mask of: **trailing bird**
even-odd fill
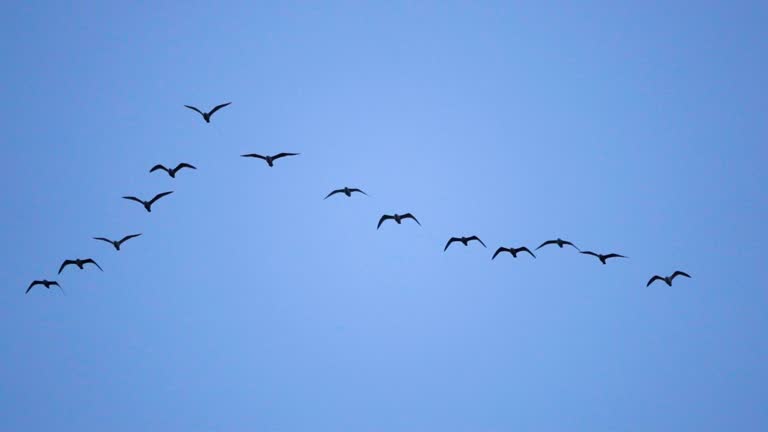
[[[478,241],[484,247],[488,247],[484,243],[479,237],[475,236],[469,237],[451,237],[446,244],[444,248],[444,253],[450,245],[455,242],[460,242],[466,247],[470,241]]]
[[[598,254],[590,251],[581,251],[580,253],[594,256],[598,258],[601,262],[602,264],[606,264],[606,260],[610,258],[628,258],[628,257],[621,255],[613,253],[605,255]]]
[[[273,167],[273,162],[278,159],[283,157],[299,155],[301,153],[287,153],[283,152],[273,156],[265,156],[253,153],[251,154],[245,154],[240,157],[248,157],[261,159],[267,162],[268,166]]]
[[[119,251],[122,244],[124,242],[128,240],[143,235],[141,233],[137,234],[128,235],[119,240],[120,241],[115,240],[111,240],[106,238],[100,237],[94,237],[94,239],[103,241],[109,243],[118,251]]]
[[[393,215],[386,215],[381,216],[377,226],[377,231],[384,221],[392,219],[398,224],[401,224],[402,220],[407,219],[412,219],[420,226],[421,226],[420,222],[410,213],[406,213],[402,215],[395,214]]]
[[[169,195],[173,193],[173,191],[167,191],[169,192],[164,192],[156,195],[155,197],[148,201],[144,201],[136,197],[130,196],[125,196],[121,198],[134,201],[141,203],[143,205],[147,212],[151,212],[151,207],[156,201],[165,196]]]
[[[166,172],[170,177],[175,178],[176,174],[180,169],[185,168],[196,169],[196,167],[190,164],[184,163],[179,163],[174,169],[170,169],[161,164],[156,165],[150,169],[150,173],[158,170],[162,170]]]
[[[331,196],[338,193],[344,193],[347,197],[351,197],[352,192],[358,192],[363,194],[367,196],[368,194],[361,190],[356,188],[349,188],[345,186],[343,189],[340,189],[334,190],[327,195],[324,199],[326,199]]]
[[[45,286],[46,289],[50,289],[50,287],[55,285],[55,286],[59,287],[62,292],[63,293],[64,293],[63,289],[61,287],[58,282],[54,281],[42,280],[34,280],[29,286],[25,292],[25,294],[29,292],[33,287],[37,285],[41,285]]]
[[[668,286],[672,286],[672,282],[675,277],[679,276],[683,276],[691,279],[691,276],[684,272],[680,271],[676,271],[670,276],[663,277],[658,275],[654,275],[648,282],[646,286],[650,286],[654,281],[659,280],[665,282]]]
[[[521,252],[525,252],[529,253],[532,257],[537,258],[527,247],[513,248],[499,247],[493,255],[492,260],[496,258],[496,256],[503,252],[507,252],[511,254],[515,258],[517,258],[517,254]]]
[[[558,238],[555,240],[549,240],[544,242],[538,247],[534,250],[537,250],[547,245],[552,244],[554,244],[558,245],[561,249],[565,245],[569,245],[575,248],[580,251],[580,249],[572,243],[568,241]]]
[[[225,107],[231,104],[231,102],[226,103],[215,106],[210,112],[203,112],[197,108],[193,106],[185,105],[184,106],[199,113],[202,116],[206,123],[210,123],[210,119],[213,114],[220,109]]]
[[[104,270],[91,258],[85,259],[78,259],[72,260],[66,260],[62,263],[58,273],[61,274],[62,270],[67,266],[72,264],[76,265],[80,270],[84,269],[84,264],[93,264],[97,267],[102,271]]]

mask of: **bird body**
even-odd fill
[[[94,239],[106,242],[112,244],[113,247],[118,251],[119,251],[122,244],[124,242],[128,240],[143,235],[141,233],[137,234],[128,235],[119,240],[112,240],[102,237],[94,237]]]
[[[78,259],[73,260],[66,260],[62,263],[58,273],[61,274],[64,268],[70,265],[75,264],[80,270],[84,269],[84,265],[89,263],[94,265],[99,268],[102,272],[103,270],[94,260],[90,258],[86,259]]]
[[[25,292],[25,294],[29,292],[34,286],[39,285],[43,285],[46,289],[50,289],[51,286],[55,286],[59,287],[63,294],[64,291],[59,284],[59,283],[55,281],[41,280],[34,280],[29,286]]]
[[[606,264],[606,260],[612,258],[628,258],[628,257],[621,255],[613,253],[604,255],[596,253],[589,251],[582,251],[580,253],[597,257],[601,262],[601,263],[605,265]]]
[[[420,222],[410,213],[406,213],[402,215],[397,214],[391,215],[382,215],[378,223],[377,229],[379,229],[383,222],[387,220],[394,220],[397,224],[401,224],[403,219],[412,219],[420,226],[421,226]]]
[[[363,191],[360,189],[354,188],[350,188],[345,186],[344,188],[334,190],[327,195],[324,199],[326,199],[333,195],[338,193],[342,193],[346,195],[347,197],[351,197],[352,193],[355,192],[361,193],[367,196],[368,194]]]
[[[469,237],[451,237],[446,244],[444,248],[444,253],[450,245],[455,242],[461,242],[464,246],[468,246],[470,241],[478,241],[483,247],[487,247],[482,240],[478,237],[473,235]]]
[[[184,106],[190,109],[199,113],[203,118],[206,123],[210,123],[210,119],[213,114],[220,109],[227,106],[231,104],[231,102],[226,103],[215,106],[210,112],[204,112],[193,106],[185,105]]]
[[[507,252],[511,254],[515,258],[517,258],[517,254],[522,252],[526,252],[530,254],[533,258],[537,257],[526,247],[522,247],[516,248],[512,247],[508,248],[504,247],[499,247],[496,251],[492,257],[492,260],[496,258],[500,253]]]
[[[168,168],[161,164],[156,165],[150,169],[150,173],[158,170],[162,170],[168,173],[171,178],[175,178],[176,174],[180,169],[185,168],[196,169],[196,167],[190,164],[184,163],[179,163],[176,167],[172,169]]]
[[[671,287],[673,279],[678,276],[683,276],[688,278],[692,277],[688,274],[681,271],[675,271],[672,275],[664,277],[657,275],[655,275],[648,281],[646,286],[650,286],[653,282],[657,280],[661,280]]]
[[[281,158],[288,156],[295,156],[301,153],[287,153],[283,152],[275,155],[274,156],[266,155],[255,154],[255,153],[241,155],[241,157],[248,157],[261,159],[267,162],[269,167],[274,167],[274,161]]]
[[[550,244],[554,244],[558,246],[559,248],[563,248],[565,244],[566,245],[570,245],[578,250],[580,249],[572,243],[568,241],[558,238],[554,240],[549,240],[544,242],[538,247],[535,249],[537,250],[545,246]]]
[[[156,201],[165,196],[169,195],[173,193],[173,191],[167,191],[169,192],[164,192],[156,195],[155,197],[148,201],[145,201],[133,196],[125,196],[122,198],[129,200],[135,201],[140,203],[143,205],[147,212],[151,212],[151,207]]]

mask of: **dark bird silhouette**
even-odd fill
[[[25,294],[29,292],[33,287],[37,285],[41,285],[45,286],[46,289],[50,289],[51,286],[55,286],[59,287],[62,292],[63,293],[64,293],[63,289],[61,287],[58,282],[54,281],[42,280],[34,280],[29,286],[25,292]]]
[[[80,270],[84,269],[84,264],[93,264],[97,267],[102,271],[104,270],[91,258],[85,259],[78,259],[72,260],[66,260],[62,263],[58,273],[61,274],[62,270],[67,266],[72,264],[76,265]]]
[[[466,247],[470,241],[478,241],[484,247],[488,247],[484,243],[479,237],[475,236],[469,237],[451,237],[446,244],[444,248],[444,253],[450,245],[455,242],[460,242]]]
[[[231,102],[226,103],[215,106],[210,112],[203,112],[197,108],[193,106],[185,105],[184,106],[199,113],[202,116],[206,123],[210,123],[210,119],[213,114],[220,109],[225,107],[231,104]]]
[[[602,264],[606,264],[606,260],[612,258],[628,258],[628,257],[621,255],[613,253],[605,255],[598,254],[590,251],[581,251],[580,253],[594,256],[598,258],[601,262]]]
[[[109,243],[118,251],[119,251],[122,244],[124,242],[128,240],[143,235],[140,233],[138,234],[128,235],[124,237],[120,240],[119,241],[107,239],[108,238],[98,237],[94,237],[94,239],[103,241]]]
[[[251,154],[245,154],[240,157],[248,157],[261,159],[267,162],[268,166],[273,167],[274,161],[282,157],[299,155],[301,153],[287,153],[283,152],[273,156],[265,156],[253,153]]]
[[[185,168],[196,169],[196,167],[190,164],[184,163],[179,163],[174,169],[170,169],[161,164],[156,165],[150,169],[150,173],[158,170],[162,170],[166,172],[170,177],[175,178],[176,174],[180,169]]]
[[[658,275],[654,275],[648,282],[646,286],[650,286],[654,281],[659,280],[665,282],[668,286],[672,286],[672,282],[675,277],[679,276],[683,276],[691,279],[691,276],[684,272],[680,271],[676,271],[670,276],[663,277]]]
[[[327,195],[324,199],[326,199],[331,196],[338,193],[344,193],[347,197],[351,197],[352,192],[358,192],[363,194],[367,196],[368,194],[361,190],[356,188],[352,188],[344,187],[345,188],[341,189],[334,190]]]
[[[420,226],[421,226],[420,222],[410,213],[406,213],[402,215],[395,214],[393,215],[382,215],[378,223],[377,229],[379,229],[383,222],[390,219],[395,221],[397,224],[401,224],[402,220],[407,219],[412,219]]]
[[[572,243],[568,241],[558,238],[555,240],[549,240],[544,242],[538,247],[534,250],[537,250],[547,245],[552,244],[554,244],[558,245],[561,249],[565,245],[569,245],[575,248],[580,251],[580,249]]]
[[[173,193],[173,191],[167,191],[169,192],[164,192],[156,195],[155,197],[148,201],[144,201],[136,197],[130,196],[125,196],[121,198],[134,201],[141,203],[143,205],[147,212],[151,212],[151,207],[156,201],[165,196],[169,195]]]
[[[529,253],[532,257],[537,258],[527,247],[513,248],[499,247],[496,251],[492,257],[492,260],[496,258],[500,253],[507,252],[511,254],[515,258],[517,258],[517,254],[521,252],[525,252]]]

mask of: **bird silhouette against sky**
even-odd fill
[[[547,245],[554,244],[562,248],[566,245],[570,245],[578,250],[580,250],[579,248],[572,243],[568,241],[558,238],[554,240],[549,240],[544,242],[538,247],[535,249],[537,250]]]
[[[220,109],[225,107],[231,104],[231,102],[226,103],[215,106],[210,112],[204,112],[193,106],[187,105],[183,105],[186,107],[197,112],[202,116],[206,123],[210,123],[211,116],[217,111]]]
[[[665,282],[668,286],[672,286],[672,282],[674,278],[678,276],[682,276],[687,278],[691,278],[690,274],[680,271],[675,271],[672,275],[664,277],[657,275],[655,275],[648,281],[646,286],[650,286],[654,281],[659,280]]]
[[[368,194],[361,190],[356,188],[351,188],[345,187],[343,188],[334,190],[327,195],[324,199],[326,199],[335,194],[342,193],[346,195],[347,197],[351,197],[352,192],[356,192],[361,193],[367,196]]]
[[[267,162],[268,166],[273,167],[276,160],[284,157],[291,156],[295,156],[301,153],[287,153],[283,152],[273,156],[266,156],[254,153],[241,155],[243,157],[256,158],[261,159]]]
[[[64,268],[70,265],[76,265],[80,270],[84,269],[84,264],[92,264],[96,266],[99,270],[104,271],[94,260],[90,258],[86,259],[78,259],[72,260],[66,260],[62,263],[58,273],[61,274]]]
[[[168,191],[156,195],[155,197],[148,201],[144,201],[136,197],[131,196],[127,196],[121,197],[124,199],[135,201],[143,205],[147,212],[151,212],[151,206],[162,197],[169,195],[173,193],[173,191]]]
[[[162,170],[166,172],[170,177],[175,178],[176,174],[180,169],[185,168],[196,169],[196,167],[190,164],[186,163],[179,163],[174,169],[170,169],[161,164],[156,165],[150,169],[150,173],[158,170]]]
[[[382,215],[378,223],[377,229],[379,229],[383,222],[387,220],[394,220],[397,224],[401,224],[403,220],[408,219],[412,219],[420,226],[421,226],[420,222],[410,213],[406,213],[402,215],[395,214],[393,215]]]
[[[54,281],[42,280],[34,280],[29,286],[25,292],[25,294],[29,292],[33,287],[39,285],[43,285],[46,289],[50,289],[51,286],[57,286],[64,294],[64,291],[58,282]]]
[[[483,241],[478,237],[473,235],[469,237],[451,237],[446,244],[444,248],[444,253],[450,245],[455,242],[461,242],[464,246],[468,246],[469,242],[476,241],[480,243],[483,247],[487,247]]]
[[[517,254],[522,252],[526,252],[530,254],[533,258],[537,257],[526,247],[513,248],[499,247],[493,255],[492,260],[496,258],[497,255],[504,252],[510,253],[514,258],[517,258]]]
[[[612,258],[628,258],[625,256],[613,253],[608,254],[604,255],[600,254],[590,251],[582,251],[580,253],[597,257],[601,262],[602,264],[606,264],[606,260]]]
[[[122,244],[123,243],[128,240],[143,235],[141,233],[137,234],[128,235],[119,240],[112,240],[102,237],[94,237],[95,240],[98,240],[103,241],[109,243],[118,251],[119,251]]]

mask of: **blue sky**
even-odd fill
[[[767,5],[763,2],[579,2],[329,2],[323,5],[298,2],[159,2],[143,5],[41,2],[7,4],[0,21],[4,105],[0,109],[3,194],[0,269],[0,430],[465,431],[666,431],[765,430],[768,426],[768,290],[763,246],[768,208],[765,195]],[[541,249],[535,258],[490,257],[497,246],[535,245],[560,236],[586,249],[630,256],[604,265],[572,250]],[[105,269],[56,273],[63,258],[94,257]],[[413,212],[424,225],[388,223],[375,230],[381,213]],[[271,168],[240,153],[301,152]],[[441,250],[449,236],[478,235],[489,245]],[[185,161],[199,167],[172,179],[148,168]],[[644,287],[650,275],[687,270],[694,278]],[[184,103],[206,108],[232,100],[208,125]],[[120,196],[150,197],[174,189],[149,212]],[[39,288],[23,294],[30,280],[58,279],[68,294]],[[141,231],[118,252],[91,236],[117,237]],[[362,188],[371,196],[321,198],[344,185]]]

